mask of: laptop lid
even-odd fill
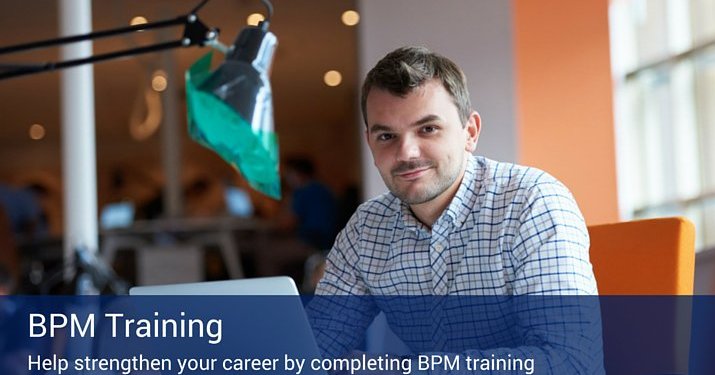
[[[232,186],[227,186],[224,191],[224,197],[228,213],[232,216],[239,217],[249,217],[253,215],[254,209],[252,202],[248,193],[243,189]]]
[[[203,308],[224,312],[227,308],[231,310],[230,318],[224,314],[226,336],[216,350],[219,351],[228,349],[237,358],[281,358],[285,355],[295,358],[319,359],[321,356],[295,283],[292,278],[286,276],[258,278],[136,287],[131,288],[129,294],[133,296],[185,296],[194,295],[203,297],[203,304],[216,302],[211,298],[225,298],[222,296],[242,296],[240,297],[220,300],[227,305],[207,305]],[[326,371],[309,369],[306,365],[300,375],[327,375]],[[279,375],[294,375],[295,371],[278,371],[272,372]],[[147,303],[159,303],[157,299],[151,299]],[[180,348],[189,352],[192,348]]]
[[[295,296],[299,295],[298,289],[292,278],[285,276],[279,276],[275,277],[253,278],[244,279],[189,283],[163,285],[141,286],[130,288],[129,295],[251,295],[274,296]]]
[[[123,228],[131,226],[134,220],[135,208],[132,202],[119,202],[108,204],[102,208],[100,215],[100,226],[102,229]]]

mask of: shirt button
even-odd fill
[[[444,248],[442,244],[439,243],[434,246],[434,247],[437,252],[441,252]]]

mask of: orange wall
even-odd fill
[[[519,140],[519,162],[538,167],[547,171],[565,183],[575,196],[588,224],[618,221],[615,152],[612,105],[612,85],[610,69],[608,23],[608,0],[513,0],[514,11],[515,39],[517,117]]]

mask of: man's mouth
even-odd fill
[[[413,169],[396,174],[396,176],[404,180],[414,180],[419,178],[423,176],[430,168],[431,167],[423,167],[421,168]]]

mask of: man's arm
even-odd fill
[[[517,295],[597,295],[596,283],[589,257],[589,238],[585,222],[577,205],[571,194],[565,186],[553,178],[551,181],[539,183],[529,189],[523,208],[519,217],[519,227],[511,247],[512,264],[515,268],[512,294]]]
[[[589,248],[588,232],[583,218],[571,194],[565,186],[548,176],[546,181],[541,181],[529,189],[519,216],[519,224],[510,246],[506,246],[514,271],[512,290],[508,309],[514,316],[514,329],[519,341],[517,345],[493,348],[463,347],[460,351],[460,357],[485,360],[488,368],[491,359],[510,359],[533,360],[534,374],[603,374],[603,351],[599,304],[596,284],[588,254]],[[492,303],[488,297],[467,297],[476,299],[470,303],[467,299],[460,304],[466,306]],[[451,315],[458,321],[460,315],[471,316],[462,309]],[[464,320],[465,330],[476,319],[472,317],[468,322]],[[474,373],[511,373],[503,372],[475,371]],[[449,372],[438,370],[431,373],[442,373]],[[459,371],[465,374],[470,371]]]
[[[316,289],[316,295],[307,307],[308,315],[319,346],[324,356],[329,357],[343,356],[360,345],[364,338],[366,328],[372,321],[378,312],[367,287],[361,277],[357,267],[359,263],[359,244],[360,222],[358,210],[351,218],[346,226],[339,234],[327,258],[325,272]]]
[[[499,348],[488,350],[467,350],[463,354],[476,358],[533,358],[539,374],[603,374],[603,351],[599,307],[596,284],[589,258],[589,240],[586,225],[577,204],[566,187],[554,179],[541,182],[529,189],[519,220],[520,224],[511,248],[512,263],[514,267],[513,297],[511,302],[522,344],[514,348]]]

